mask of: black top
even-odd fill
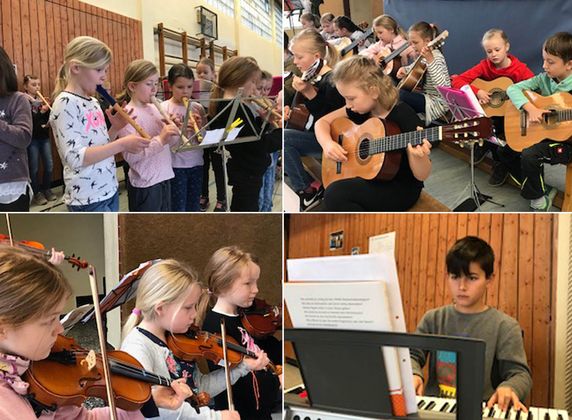
[[[417,127],[424,127],[424,123],[420,119],[414,110],[407,104],[403,102],[398,102],[385,119],[393,122],[397,125],[402,133],[416,131]],[[409,165],[406,149],[389,153],[402,153],[400,168],[394,179],[399,179],[400,182],[410,184],[412,188],[423,188],[423,182],[418,180],[413,174]],[[372,117],[371,113],[363,114],[359,114],[346,107],[346,113],[349,119],[356,124],[362,124],[367,120]]]
[[[226,149],[230,152],[231,158],[228,163],[228,168],[230,172],[237,171],[250,175],[257,176],[262,176],[271,162],[270,153],[279,150],[282,144],[282,129],[273,129],[264,133],[260,141],[255,141],[226,146]],[[255,116],[248,106],[244,105],[245,113],[242,106],[239,106],[236,113],[235,119],[241,118],[244,122],[238,138],[256,135],[247,121],[246,113],[258,133],[264,121],[260,117]],[[213,121],[211,125],[211,129],[216,129],[225,128],[231,111],[232,106],[227,108],[224,112]],[[231,100],[217,102],[217,115]]]
[[[32,139],[39,139],[41,140],[49,138],[49,129],[47,125],[50,115],[50,111],[44,112],[40,112],[41,108],[43,104],[40,100],[29,100],[32,108],[32,123],[33,121]]]
[[[235,408],[240,414],[242,419],[255,420],[270,420],[273,408],[281,406],[281,392],[279,379],[269,371],[261,370],[249,374],[239,379],[232,387]],[[242,346],[250,350],[252,345],[256,345],[266,352],[271,360],[276,364],[282,365],[281,342],[272,337],[261,340],[253,339],[243,327],[239,316],[227,316],[208,310],[202,329],[209,332],[220,333],[220,321],[224,316],[227,335],[233,338]],[[228,409],[228,404],[226,392],[214,397],[216,410],[223,410]],[[209,367],[211,371],[222,367],[209,362]],[[257,390],[259,392],[258,405],[256,397]]]
[[[332,72],[330,71],[322,76],[321,80],[314,85],[318,89],[317,94],[312,100],[306,100],[305,104],[309,112],[314,117],[314,121],[310,130],[313,131],[315,122],[322,117],[332,112],[345,106],[345,100],[338,91],[334,84],[331,81]]]

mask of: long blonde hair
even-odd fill
[[[185,298],[191,287],[198,287],[203,288],[194,269],[185,263],[172,259],[167,259],[156,263],[147,269],[141,278],[137,287],[136,302],[135,306],[138,311],[134,311],[130,314],[123,327],[123,337],[126,337],[128,333],[140,323],[144,317],[147,321],[154,321],[156,317],[155,309],[158,304],[163,303],[167,304],[178,301]],[[204,292],[197,306],[197,314],[204,314],[208,303],[207,294]]]
[[[158,74],[158,70],[154,63],[147,60],[139,59],[131,62],[126,69],[122,86],[123,91],[118,95],[117,100],[120,104],[124,101],[130,102],[132,93],[127,85],[131,82],[138,83],[143,81],[154,74]]]
[[[211,294],[213,298],[210,304],[214,304],[215,299],[223,293],[231,288],[234,281],[241,276],[243,270],[250,262],[259,265],[258,258],[254,255],[241,249],[237,246],[228,246],[219,249],[212,255],[207,264],[204,271],[204,277]]]
[[[109,47],[101,41],[95,38],[87,36],[79,36],[70,41],[65,48],[64,53],[64,62],[60,68],[55,83],[55,88],[52,97],[54,98],[65,89],[68,83],[71,65],[76,64],[88,68],[95,69],[104,67],[110,63],[112,59],[112,53]]]
[[[384,14],[377,17],[373,20],[373,27],[375,28],[380,26],[387,29],[391,31],[396,35],[401,35],[403,39],[407,39],[407,34],[405,31],[398,23],[394,18],[389,15]]]
[[[260,73],[262,71],[253,57],[246,57],[234,56],[223,62],[219,70],[218,79],[218,83],[214,85],[211,95],[211,99],[219,99],[223,97],[224,91],[226,89],[231,89],[243,86],[250,77],[256,72]],[[217,101],[211,101],[209,107],[209,116],[212,117],[217,114]]]
[[[358,55],[344,60],[336,65],[332,74],[332,83],[336,83],[340,82],[345,83],[356,82],[359,88],[369,93],[375,91],[378,95],[378,102],[383,109],[390,111],[397,102],[399,94],[390,77],[384,74],[380,67],[376,65],[373,60],[364,56]]]
[[[0,246],[0,325],[7,325],[13,327],[18,327],[30,321],[50,313],[62,299],[66,299],[71,295],[72,289],[60,270],[45,260],[19,249],[7,246]]]
[[[291,49],[293,45],[299,42],[305,42],[303,49],[307,52],[313,54],[318,53],[322,59],[326,61],[329,66],[332,67],[339,61],[339,54],[335,47],[324,39],[318,31],[311,29],[305,29],[299,32],[290,42],[289,48]]]

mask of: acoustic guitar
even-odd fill
[[[310,115],[309,111],[303,103],[298,101],[299,93],[297,90],[292,100],[290,112],[286,119],[287,119],[286,128],[294,129],[304,131]],[[324,65],[324,60],[318,59],[313,63],[311,67],[304,72],[301,77],[302,81],[313,85],[318,82],[321,78],[320,72]]]
[[[409,43],[405,42],[402,46],[393,51],[388,47],[383,48],[375,57],[375,60],[382,69],[385,74],[394,77],[396,76],[398,70],[402,67],[402,63],[400,55],[404,51],[409,47]]]
[[[406,148],[408,144],[417,145],[421,144],[425,138],[430,142],[449,141],[464,145],[472,142],[476,143],[493,136],[493,126],[491,120],[486,117],[481,117],[413,132],[401,133],[397,125],[393,122],[371,117],[361,125],[357,125],[346,117],[335,119],[331,126],[331,137],[348,152],[346,162],[337,162],[323,155],[322,160],[322,180],[325,187],[337,180],[359,177],[369,180],[390,180],[395,177],[399,169],[402,155],[401,150]]]
[[[424,75],[426,71],[427,65],[420,60],[424,57],[420,55],[415,61],[410,70],[400,82],[397,87],[399,89],[404,89],[410,91],[414,91],[418,86],[422,80]],[[444,43],[449,34],[447,30],[445,30],[434,39],[428,43],[427,47],[431,50],[436,48],[440,48]]]
[[[543,115],[543,119],[541,123],[528,123],[528,114],[524,109],[519,110],[510,102],[505,115],[505,134],[508,145],[514,150],[518,152],[539,142],[545,139],[561,142],[570,140],[572,136],[572,94],[565,92],[560,92],[546,97],[531,91],[525,91],[524,93],[532,104],[540,109],[549,110],[550,112]]]
[[[373,28],[368,28],[370,29],[365,30],[364,34],[352,41],[350,37],[344,37],[336,41],[336,43],[333,43],[334,46],[338,51],[342,59],[347,58],[353,56],[356,51],[359,44],[373,34]]]
[[[490,94],[490,101],[487,105],[482,105],[483,109],[488,117],[492,117],[495,116],[500,117],[504,116],[510,99],[506,93],[507,88],[513,84],[513,81],[507,77],[500,77],[490,81],[486,81],[479,78],[475,79],[471,84],[473,86]]]

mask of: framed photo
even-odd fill
[[[202,6],[196,7],[198,21],[200,25],[200,32],[196,35],[202,35],[213,40],[218,39],[218,19],[217,14],[206,8]]]

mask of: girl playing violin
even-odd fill
[[[267,352],[271,361],[277,364],[281,364],[282,358],[282,347],[281,342],[272,336],[261,340],[253,339],[242,325],[239,315],[240,308],[247,308],[251,306],[258,291],[257,282],[260,275],[260,270],[257,257],[234,246],[220,248],[212,255],[205,269],[205,277],[208,281],[209,289],[215,301],[214,307],[207,312],[203,325],[204,330],[217,333],[221,331],[220,322],[224,317],[227,334],[249,350],[259,352],[261,348]],[[269,420],[274,409],[279,409],[281,405],[281,386],[279,377],[266,370],[260,370],[240,379],[232,387],[235,406],[241,417],[250,420]],[[215,408],[220,409],[226,408],[228,403],[224,395],[215,398]],[[211,365],[211,369],[217,368]]]
[[[194,323],[198,311],[207,304],[202,285],[198,282],[196,272],[186,264],[170,259],[154,264],[143,275],[138,286],[136,304],[124,327],[124,340],[121,348],[136,358],[145,369],[166,377],[184,377],[191,388],[214,396],[224,391],[226,384],[223,370],[204,375],[200,371],[195,363],[189,363],[176,357],[166,344],[168,333],[185,333]],[[163,419],[240,419],[236,411],[213,411],[203,406],[199,415],[187,402],[178,407],[167,409],[159,408],[155,415]],[[239,378],[248,374],[252,370],[261,369],[269,363],[265,352],[260,352],[257,359],[246,359],[231,370],[231,382],[236,382]],[[153,388],[152,394],[156,405],[165,405],[162,396],[155,393]]]
[[[59,319],[65,304],[71,294],[71,287],[59,269],[47,261],[20,249],[1,245],[0,250],[0,418],[4,420],[33,420],[37,418],[32,405],[27,398],[29,384],[22,379],[31,362],[44,359],[49,355],[58,335],[64,331]],[[98,408],[91,410],[81,407],[64,406],[54,411],[44,410],[38,417],[43,420],[52,419],[109,419],[109,408]],[[139,411],[129,412],[118,410],[118,418],[122,420],[143,418]],[[50,262],[61,263],[62,257],[61,253],[55,253]],[[182,389],[180,401],[189,395]],[[185,384],[178,384],[173,387],[179,387]],[[170,388],[160,387],[165,390]]]

